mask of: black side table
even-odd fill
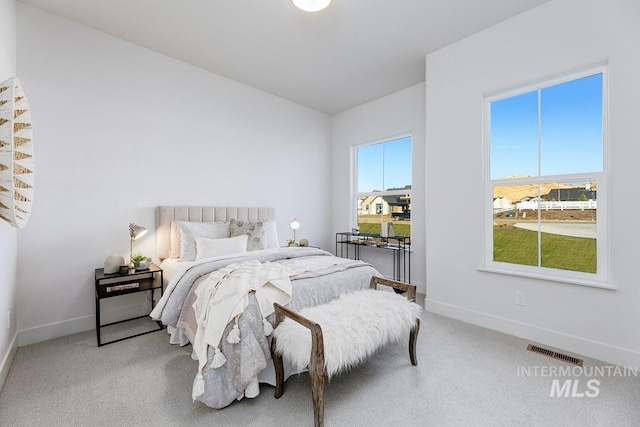
[[[363,247],[394,251],[393,262],[393,280],[400,281],[411,284],[411,241],[410,237],[403,236],[383,237],[378,234],[343,232],[336,232],[336,256],[349,258],[349,245],[353,246],[354,252],[354,259],[360,259],[360,248]]]
[[[156,322],[159,328],[107,342],[101,342],[101,328],[112,325],[146,317],[147,315],[130,318],[123,320],[102,325],[100,319],[100,301],[104,299],[133,293],[149,291],[153,308],[155,304],[154,294],[156,289],[160,289],[160,297],[162,297],[163,291],[163,272],[161,268],[152,263],[148,269],[137,271],[131,268],[124,273],[105,274],[103,268],[95,269],[95,292],[96,314],[96,330],[98,346],[109,344],[164,329],[164,325],[160,322]]]

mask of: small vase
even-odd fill
[[[148,269],[151,263],[151,258],[147,258],[147,260],[143,261],[138,264],[138,266],[135,266],[135,270],[137,271],[144,270]]]

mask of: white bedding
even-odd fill
[[[295,310],[324,303],[336,298],[343,293],[368,288],[371,277],[380,273],[364,262],[334,257],[329,253],[318,249],[292,247],[253,251],[240,257],[228,256],[207,260],[184,262],[173,260],[166,260],[161,264],[168,282],[167,289],[163,297],[152,314],[154,318],[162,321],[173,334],[170,342],[193,343],[198,326],[193,308],[196,298],[193,284],[200,283],[218,269],[230,264],[251,260],[278,263],[292,272],[292,300],[289,307]],[[226,356],[227,363],[217,368],[211,368],[215,354],[214,349],[209,348],[206,362],[198,364],[204,366],[202,374],[205,384],[203,394],[196,399],[214,408],[222,408],[241,397],[253,397],[258,394],[257,380],[272,383],[269,343],[263,327],[263,317],[254,294],[250,293],[246,309],[238,319],[237,325],[240,330],[241,341],[237,343],[227,342],[227,338],[233,326],[233,321],[226,326],[219,350]],[[272,315],[267,319],[272,322]]]
[[[179,259],[172,258],[168,258],[162,261],[160,266],[163,270],[164,283],[165,289],[163,295],[150,315],[155,320],[159,320],[164,307],[177,283],[183,276],[185,272],[193,267],[215,261],[221,261],[227,259],[236,259],[247,254],[245,251],[244,253],[228,254],[215,257],[192,261],[183,261]],[[272,249],[267,249],[256,251],[252,251],[252,254],[266,254],[275,253],[289,248],[276,248]]]

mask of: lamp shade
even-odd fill
[[[332,0],[292,0],[293,4],[300,9],[307,12],[317,12],[323,10],[331,4]]]
[[[148,231],[146,228],[130,222],[129,227],[130,235],[133,241],[141,237]]]
[[[291,223],[290,225],[293,230],[297,230],[300,226],[300,223],[294,218]]]

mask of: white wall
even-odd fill
[[[636,0],[555,0],[428,56],[426,60],[426,159],[428,200],[446,201],[449,209],[428,208],[426,217],[427,253],[428,309],[588,356],[619,364],[640,366],[640,334],[636,331],[640,321],[640,286],[636,269],[640,236],[633,212],[628,211],[630,200],[637,192],[637,162],[639,157],[637,123],[640,113],[640,58],[638,54],[640,5]],[[608,59],[610,68],[610,138],[611,142],[610,205],[610,236],[611,282],[619,288],[615,291],[481,272],[477,268],[482,261],[483,238],[482,135],[482,101],[485,94],[593,64]],[[526,307],[514,305],[515,291],[525,291]],[[457,188],[455,193],[464,197],[452,197],[451,188]]]
[[[16,277],[17,265],[17,230],[4,221],[0,219],[0,390],[2,389],[17,347],[16,332],[16,293],[17,281]],[[0,82],[15,76],[16,66],[16,21],[15,0],[0,0]],[[11,324],[8,329],[8,312],[11,312]]]
[[[25,5],[18,4],[18,67],[23,83],[28,90],[33,119],[37,162],[34,207],[28,228],[20,235],[18,256],[19,306],[20,345],[94,328],[93,274],[109,254],[129,255],[128,222],[154,229],[154,207],[161,204],[198,205],[274,206],[281,243],[291,236],[290,221],[294,216],[302,223],[297,236],[307,236],[312,244],[331,249],[333,240],[329,231],[329,156],[330,120],[328,116]],[[106,301],[103,309],[118,317],[129,304],[136,310],[145,296],[136,294],[143,299],[128,298],[124,302]],[[135,245],[147,255],[155,256],[155,234],[150,232]]]
[[[425,293],[425,266],[422,261],[425,257],[425,213],[424,184],[425,180],[424,165],[425,93],[425,84],[422,83],[336,115],[332,117],[332,138],[331,162],[332,166],[331,185],[332,220],[331,227],[333,232],[350,231],[355,208],[352,191],[352,146],[377,141],[408,133],[412,134],[412,229],[411,282],[416,285],[420,293]],[[391,254],[376,250],[363,248],[361,258],[371,263],[385,276],[391,277],[392,273]],[[377,263],[380,257],[382,264]]]

